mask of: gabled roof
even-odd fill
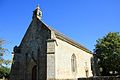
[[[78,48],[91,54],[92,54],[92,52],[80,44],[69,38],[63,34],[52,28],[46,24],[42,21],[45,26],[49,28],[47,29],[49,29],[54,32],[54,33],[56,37],[57,38],[66,42]]]

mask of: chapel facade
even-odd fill
[[[19,46],[15,46],[13,55],[14,53],[13,63],[11,69],[10,80],[78,80],[76,79],[81,78],[91,77],[93,76],[91,68],[91,58],[93,57],[92,53],[88,49],[76,42],[72,40],[66,36],[55,30],[49,26],[44,23],[41,19],[42,17],[42,13],[39,6],[34,10],[32,20]]]

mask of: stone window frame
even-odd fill
[[[75,73],[77,72],[77,63],[75,54],[73,53],[71,57],[71,70],[74,74]]]

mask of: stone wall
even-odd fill
[[[47,40],[50,39],[51,35],[51,33],[49,29],[39,20],[37,18],[33,20],[30,25],[19,47],[20,51],[20,53],[16,53],[15,51],[14,56],[14,60],[13,58],[14,64],[12,64],[12,68],[11,73],[10,80],[32,80],[32,70],[34,66],[37,66],[37,70],[36,72],[38,73],[35,73],[38,80],[46,80],[47,76],[47,54],[46,56],[47,52]]]
[[[71,45],[66,42],[59,39],[56,39],[56,43],[59,45],[56,45],[55,58],[55,72],[56,70],[55,74],[56,72],[55,78],[58,79],[73,79],[77,78],[76,79],[80,77],[90,77],[94,75],[92,75],[91,66],[91,60],[92,54],[86,52],[76,47]],[[72,72],[71,68],[72,70],[71,61],[71,57],[74,53],[76,57],[77,66],[76,67],[77,71],[76,72]],[[88,70],[87,75],[86,74],[86,70]]]
[[[96,76],[96,77],[84,78],[80,78],[77,80],[120,80],[120,76]]]

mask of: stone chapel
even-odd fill
[[[79,78],[91,77],[93,76],[91,68],[91,58],[93,57],[92,53],[88,49],[76,42],[47,25],[41,20],[42,16],[42,13],[40,8],[39,6],[33,11],[33,15],[32,20],[21,42],[19,46],[16,46],[15,45],[13,54],[14,54],[12,66],[11,67],[10,80],[76,80]]]

